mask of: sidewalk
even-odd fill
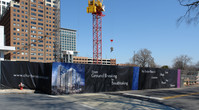
[[[3,94],[30,94],[35,92],[35,90],[23,89],[24,90],[16,89],[0,89],[0,95]]]

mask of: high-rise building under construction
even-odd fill
[[[4,11],[6,8],[6,7],[10,5],[10,1],[12,0],[0,0],[0,17],[3,11],[4,13]]]
[[[4,33],[6,37],[6,45],[9,46],[15,46],[16,50],[11,52],[8,52],[5,58],[9,60],[16,61],[20,61],[41,62],[51,62],[55,61],[56,57],[56,44],[56,31],[57,25],[54,23],[58,23],[56,21],[56,11],[57,11],[56,7],[59,7],[60,4],[56,2],[58,0],[12,0],[9,7],[7,7],[0,18],[0,25],[3,25],[5,28]]]

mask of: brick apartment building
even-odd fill
[[[55,0],[13,0],[10,2],[10,6],[7,7],[0,18],[0,25],[3,25],[5,29],[4,30],[6,41],[6,46],[13,46],[17,49],[16,50],[11,52],[4,57],[7,59],[13,61],[20,61],[41,62],[51,62],[55,61],[54,54],[54,50],[55,34],[54,30],[56,26],[55,25],[55,10],[56,4]]]

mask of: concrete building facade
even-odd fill
[[[56,8],[55,0],[12,0],[10,3],[10,7],[9,7],[4,15],[0,17],[0,25],[2,25],[5,27],[6,41],[6,45],[9,46],[15,46],[16,50],[13,52],[5,56],[5,58],[14,61],[20,61],[41,62],[54,62],[55,58],[54,57],[54,50],[55,34],[54,30],[56,26],[55,25],[55,6]]]

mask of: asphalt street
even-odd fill
[[[163,89],[155,89],[147,90],[129,91],[124,91],[108,93],[108,94],[117,95],[121,96],[134,98],[142,100],[144,100],[152,102],[162,103],[162,104],[185,110],[198,110],[199,108],[199,87],[189,87],[187,88],[181,88]]]
[[[120,91],[116,92],[94,93],[75,94],[65,95],[55,95],[37,94],[27,90],[22,91],[18,91],[10,90],[10,92],[3,90],[5,91],[0,92],[0,110],[27,110],[25,109],[34,110],[181,110],[179,109],[186,110],[195,110],[199,109],[199,87],[191,87],[189,88],[185,88],[161,89],[144,90],[132,91]]]
[[[0,109],[3,110],[175,110],[174,108],[160,104],[142,100],[124,97],[122,96],[109,95],[102,93],[95,93],[91,94],[83,94],[65,95],[53,96],[55,95],[37,94],[1,94],[0,97]]]
[[[48,95],[42,94],[3,94],[5,95],[0,95],[0,110],[81,110],[91,110],[90,108],[82,106],[83,105],[78,104],[74,101],[68,100],[62,99],[64,98],[49,97]]]

